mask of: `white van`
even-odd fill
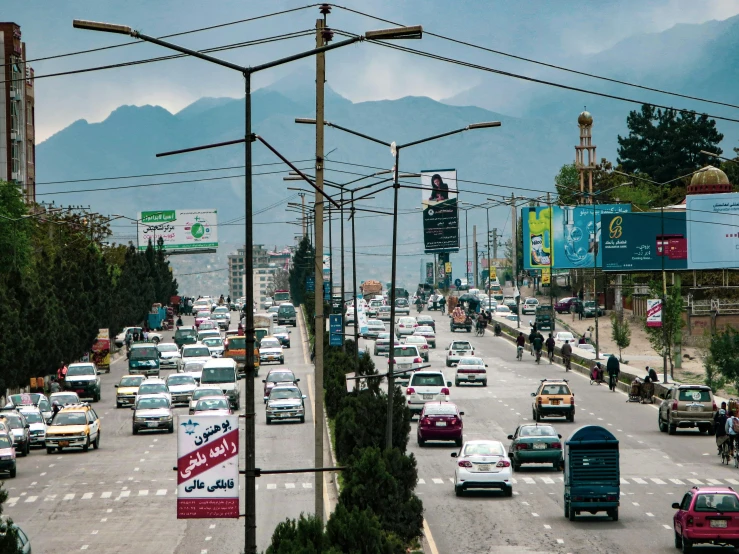
[[[207,361],[203,366],[200,381],[200,386],[216,386],[222,390],[224,395],[228,397],[230,403],[234,410],[240,409],[240,388],[238,380],[237,366],[236,361],[230,358],[218,358]]]

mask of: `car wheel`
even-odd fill
[[[446,360],[446,367],[451,367],[451,364],[449,360]]]
[[[567,421],[570,422],[574,422],[574,415],[568,415],[566,418]]]
[[[693,544],[693,542],[689,540],[684,537],[682,537],[682,552],[685,554],[692,552]]]
[[[174,432],[174,428],[173,424],[169,426],[168,430],[167,430],[170,434]]]
[[[568,514],[568,518],[570,522],[575,521],[576,513],[575,515],[575,511],[568,503],[568,509],[567,507]]]
[[[422,447],[426,445],[425,444],[426,441],[421,438],[419,437],[421,436],[417,436],[417,442],[418,446]]]
[[[305,423],[305,417],[302,417],[299,419],[300,423]]]
[[[14,467],[10,470],[9,474],[10,478],[14,478],[16,477],[17,469],[18,468]]]
[[[269,425],[273,422],[272,421],[271,418],[266,418],[266,424]]]
[[[537,412],[535,412],[535,416],[534,418],[536,422],[540,422],[541,421],[541,417],[539,413]]]
[[[456,496],[460,497],[463,496],[463,492],[464,492],[462,487],[458,486],[455,485],[455,492]]]
[[[373,351],[373,355],[377,356],[378,354],[378,352],[376,348]]]
[[[454,383],[456,387],[459,387],[460,386],[460,382],[459,380],[455,380]]]
[[[482,381],[482,385],[483,387],[487,387],[487,380],[483,380],[485,381]]]
[[[667,430],[667,426],[663,421],[660,414],[658,412],[658,425],[660,432],[666,432]]]
[[[158,337],[154,337],[153,340],[154,343],[157,344],[161,341],[160,340]]]
[[[564,503],[564,516],[565,518],[569,518],[569,510],[570,512],[569,505],[569,504],[566,500]]]
[[[676,433],[677,426],[668,421],[668,434],[671,435],[675,435]]]
[[[511,486],[509,486],[504,489],[504,496],[507,497],[512,497],[513,495],[513,491]]]
[[[461,435],[459,438],[455,440],[455,445],[459,447],[461,447],[463,443],[463,438]]]
[[[116,408],[118,409],[122,407],[122,404],[120,402],[116,402]]]
[[[88,437],[86,443],[82,448],[83,452],[87,452],[89,449],[91,444],[90,439],[88,434]]]
[[[139,431],[137,427],[135,426],[133,426],[132,429],[132,434],[134,435],[138,434],[138,430]]]
[[[96,450],[100,448],[100,442],[101,434],[99,431],[94,442],[92,446]]]
[[[515,471],[520,471],[521,465],[521,464],[512,460],[511,461],[511,466],[514,472]]]
[[[674,540],[675,548],[680,549],[682,548],[682,537],[676,532],[674,532]]]

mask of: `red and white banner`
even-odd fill
[[[177,519],[202,518],[239,518],[239,512],[239,433],[237,416],[202,415],[204,416],[178,416],[178,484]]]
[[[647,299],[647,310],[646,323],[647,327],[662,327],[662,299]]]

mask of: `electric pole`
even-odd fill
[[[493,259],[497,259],[498,238],[499,238],[497,234],[497,228],[493,228],[492,233],[492,241],[493,255]]]

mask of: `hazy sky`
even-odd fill
[[[599,0],[530,0],[526,2],[415,0],[345,0],[342,5],[402,24],[421,24],[427,30],[509,52],[561,64],[607,48],[634,34],[662,31],[680,23],[699,23],[714,19],[722,20],[739,13],[739,0]],[[21,25],[29,60],[125,42],[127,37],[72,29],[72,19],[77,18],[127,24],[147,34],[158,36],[305,6],[303,2],[284,0],[261,2],[238,0],[129,0],[122,2],[91,0],[26,0],[5,6],[2,17]],[[159,104],[174,113],[202,96],[238,96],[244,93],[242,79],[237,73],[189,58],[61,77],[39,78],[36,82],[37,140],[41,141],[78,119],[101,121],[119,104]],[[396,98],[409,95],[427,96],[437,99],[449,97],[477,84],[480,75],[462,68],[451,67],[368,44],[359,44],[328,54],[328,83],[338,92],[354,101]],[[198,50],[313,28],[319,13],[315,7],[283,15],[170,39]],[[89,54],[32,62],[36,76],[163,55],[170,53],[153,45],[139,44]],[[313,37],[304,37],[216,54],[226,59],[248,66],[314,47]],[[409,46],[530,74],[537,71],[529,66],[428,37]],[[329,17],[329,27],[357,33],[389,25],[335,7]],[[259,74],[254,84],[257,89],[313,62],[302,61]]]

